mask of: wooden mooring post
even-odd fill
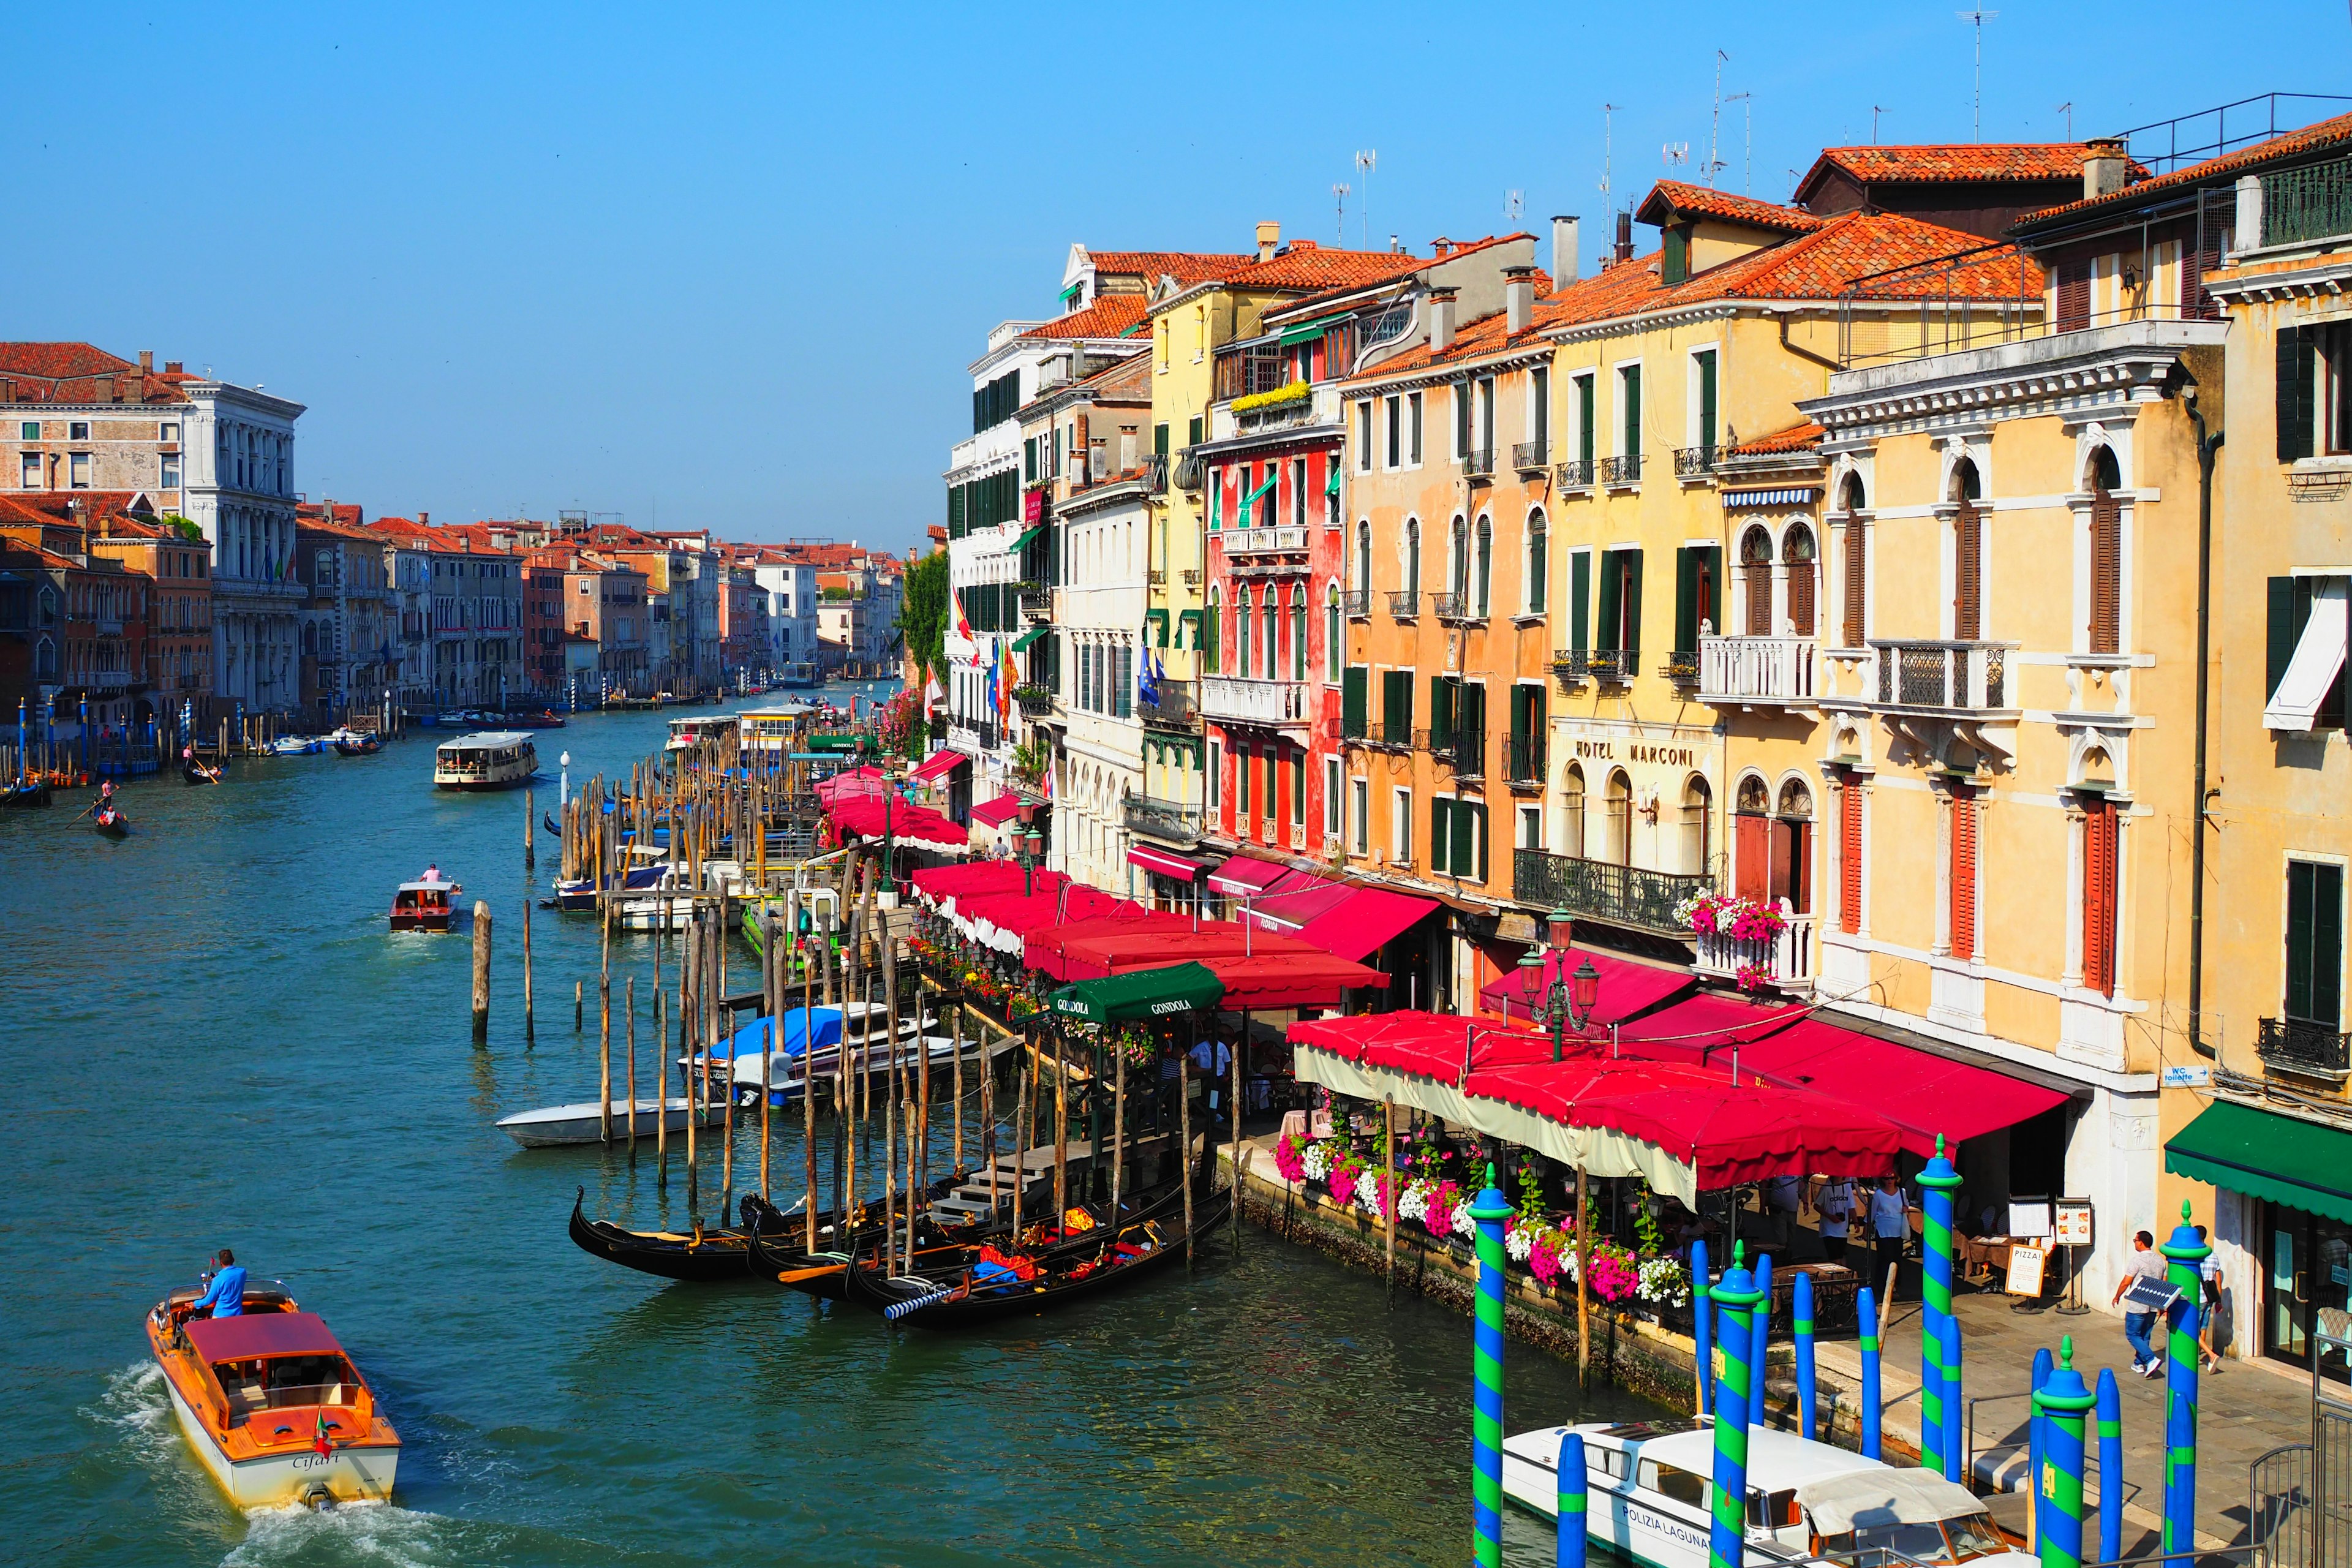
[[[524,795],[526,805],[524,832],[524,866],[527,875],[534,870],[535,864],[535,835],[538,829],[535,805],[535,792],[527,788]]]
[[[533,980],[531,899],[527,889],[522,910],[523,994],[527,1039],[531,1035],[533,1024]]]
[[[486,1041],[490,997],[492,918],[490,907],[486,900],[477,900],[473,908],[471,1011],[474,1035],[478,1045]]]

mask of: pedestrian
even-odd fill
[[[2161,1282],[2168,1278],[2168,1265],[2162,1256],[2155,1251],[2152,1233],[2144,1229],[2134,1234],[2133,1253],[2111,1299],[2111,1308],[2120,1302],[2126,1291],[2141,1279]],[[2134,1354],[2133,1372],[2150,1378],[2162,1369],[2163,1358],[2150,1343],[2150,1333],[2157,1318],[2156,1311],[2125,1311],[2125,1334]]]
[[[1909,1205],[1893,1173],[1881,1177],[1877,1188],[1869,1194],[1865,1210],[1866,1232],[1872,1247],[1872,1267],[1874,1278],[1881,1271],[1898,1262],[1905,1253],[1910,1233]]]
[[[2206,1226],[2199,1224],[2194,1229],[2200,1242],[2209,1247],[2207,1254],[2200,1263],[2200,1300],[2199,1342],[2201,1371],[2220,1373],[2221,1358],[2218,1332],[2221,1283],[2220,1266]]]
[[[1841,1177],[1823,1181],[1814,1200],[1824,1258],[1830,1263],[1843,1265],[1847,1256],[1850,1219],[1853,1205],[1853,1184],[1850,1179]]]

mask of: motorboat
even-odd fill
[[[887,1026],[887,1007],[877,1003],[823,1005],[806,1009],[806,1034],[814,1037],[814,1051],[810,1053],[803,1032],[803,1008],[786,1007],[779,1043],[765,1016],[744,1026],[711,1053],[711,1072],[723,1072],[739,1106],[756,1106],[762,1087],[769,1091],[772,1107],[797,1103],[809,1069],[822,1080],[840,1069],[845,1034],[850,1071],[886,1074],[894,1069],[919,1071],[926,1060],[936,1068],[950,1068],[957,1055],[957,1041],[950,1035],[926,1034],[911,1010],[898,1020],[895,1047],[883,1038]],[[703,1071],[702,1055],[694,1052],[677,1058],[683,1079]],[[977,1038],[963,1043],[968,1055],[979,1049]]]
[[[2015,1549],[1996,1525],[1982,1498],[1925,1468],[1897,1467],[1791,1433],[1752,1427],[1748,1432],[1747,1545],[1752,1561],[1891,1565],[1981,1563],[1984,1568],[2032,1568],[2036,1559]],[[1571,1430],[1582,1438],[1587,1469],[1587,1522],[1591,1541],[1645,1568],[1706,1568],[1709,1556],[1715,1435],[1711,1417],[1695,1419],[1553,1426],[1511,1436],[1503,1444],[1504,1495],[1538,1514],[1556,1519],[1559,1440]]]
[[[268,749],[274,755],[286,756],[317,754],[326,750],[326,740],[322,736],[289,734],[277,737],[268,743]]]
[[[244,1510],[390,1500],[402,1445],[370,1387],[320,1317],[302,1310],[281,1286],[247,1286],[239,1315],[196,1317],[197,1288],[176,1290],[151,1310],[146,1325],[152,1352],[163,1373],[176,1418],[192,1448],[236,1505]]]
[[[437,879],[421,879],[399,884],[388,915],[391,931],[447,931],[451,927],[457,895],[462,890],[457,884]]]
[[[434,782],[439,788],[464,791],[487,791],[514,788],[529,784],[538,775],[539,766],[532,738],[527,731],[478,731],[436,746]]]
[[[590,1101],[541,1108],[500,1118],[495,1125],[525,1149],[599,1143],[604,1136],[604,1120],[597,1102]],[[684,1133],[690,1122],[699,1129],[722,1120],[725,1108],[674,1097],[661,1102],[645,1098],[635,1101],[639,1139],[656,1136],[655,1116],[658,1110],[671,1133]],[[625,1138],[631,1102],[625,1099],[610,1101],[612,1136],[616,1142]]]
[[[598,879],[591,877],[565,879],[558,878],[551,885],[554,896],[547,905],[563,910],[593,910],[597,906]],[[616,885],[607,879],[616,894],[646,892],[659,889],[671,870],[669,862],[658,861],[650,864],[633,867],[624,871]]]
[[[713,742],[736,727],[737,721],[733,715],[697,715],[669,720],[666,750],[674,752]]]
[[[547,729],[559,729],[566,727],[567,720],[562,715],[550,708],[518,716],[520,721],[526,723],[533,730]]]

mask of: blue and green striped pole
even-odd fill
[[[1495,1167],[1489,1163],[1486,1185],[1468,1210],[1476,1226],[1477,1279],[1475,1303],[1474,1394],[1474,1563],[1480,1568],[1500,1568],[1503,1424],[1502,1377],[1505,1326],[1504,1284],[1505,1275],[1504,1224],[1514,1210],[1497,1188]]]
[[[1809,1439],[1816,1437],[1816,1382],[1813,1294],[1809,1272],[1800,1270],[1792,1280],[1792,1327],[1800,1435]]]
[[[1558,1458],[1556,1568],[1586,1568],[1589,1544],[1587,1507],[1588,1501],[1587,1465],[1582,1437],[1571,1430],[1561,1436]]]
[[[1861,1364],[1860,1422],[1860,1452],[1864,1458],[1878,1461],[1882,1457],[1882,1424],[1881,1357],[1878,1318],[1874,1288],[1864,1285],[1857,1291],[1858,1347]]]
[[[1962,1180],[1947,1157],[1944,1137],[1937,1135],[1935,1154],[1916,1178],[1922,1192],[1923,1230],[1922,1268],[1921,1467],[1951,1477],[1952,1471],[1945,1458],[1947,1423],[1944,1407],[1951,1394],[1944,1364],[1942,1323],[1951,1315],[1954,1195]]]
[[[2044,1530],[2038,1490],[2042,1467],[2045,1422],[2038,1401],[2030,1397],[2028,1438],[2029,1455],[2028,1484],[2030,1500],[2029,1516],[2032,1525],[2032,1543],[2036,1550]],[[2030,1392],[2035,1396],[2047,1385],[2054,1369],[2054,1358],[2047,1346],[2037,1348],[2031,1373]]]
[[[1750,1317],[1749,1373],[1746,1423],[1752,1427],[1765,1425],[1765,1390],[1769,1318],[1772,1305],[1770,1256],[1760,1254],[1753,1273],[1753,1287],[1762,1300]]]
[[[1747,1492],[1748,1425],[1752,1409],[1750,1357],[1754,1341],[1752,1313],[1765,1299],[1742,1264],[1742,1245],[1735,1244],[1732,1264],[1713,1291],[1722,1313],[1721,1332],[1724,1363],[1717,1398],[1709,1568],[1743,1568]]]
[[[2086,1415],[2095,1400],[2072,1365],[2072,1335],[2062,1338],[2059,1364],[2045,1385],[2032,1396],[2044,1420],[2041,1470],[2035,1484],[2042,1527],[2036,1544],[2042,1568],[2083,1568],[2083,1505]]]
[[[1714,1377],[1709,1267],[1707,1247],[1703,1238],[1693,1241],[1691,1251],[1691,1288],[1693,1302],[1696,1374],[1695,1414],[1703,1416],[1708,1414],[1714,1404]]]
[[[2097,1463],[2098,1479],[2099,1562],[2112,1563],[2120,1559],[2123,1499],[2125,1490],[2119,1388],[2112,1368],[2102,1368],[2096,1384],[2095,1412],[2098,1436]]]
[[[1967,1461],[1963,1427],[1961,1337],[1956,1315],[1947,1313],[1941,1324],[1946,1396],[1943,1411],[1943,1474],[1948,1480],[1965,1482]]]
[[[2181,1296],[2171,1310],[2167,1358],[2166,1464],[2164,1472],[2162,1551],[2168,1553],[2190,1552],[2194,1545],[2199,1396],[2201,1353],[2199,1343],[2201,1317],[2201,1265],[2211,1250],[2189,1223],[2190,1205],[2183,1200],[2180,1224],[2158,1249],[2168,1261],[2168,1280]]]

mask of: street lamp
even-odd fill
[[[1044,858],[1044,839],[1032,820],[1024,824],[1027,831],[1017,837],[1020,846],[1019,859],[1024,872],[1024,896],[1034,896],[1034,869]],[[1032,808],[1024,806],[1024,815]]]
[[[1569,951],[1565,938],[1572,921],[1565,909],[1555,909],[1548,918],[1548,932],[1562,936],[1548,950],[1541,942],[1532,942],[1517,964],[1523,994],[1537,1021],[1550,1023],[1556,1063],[1564,1058],[1564,1029],[1570,1025],[1581,1035],[1595,1008],[1601,977],[1587,956],[1571,976],[1560,978]]]

